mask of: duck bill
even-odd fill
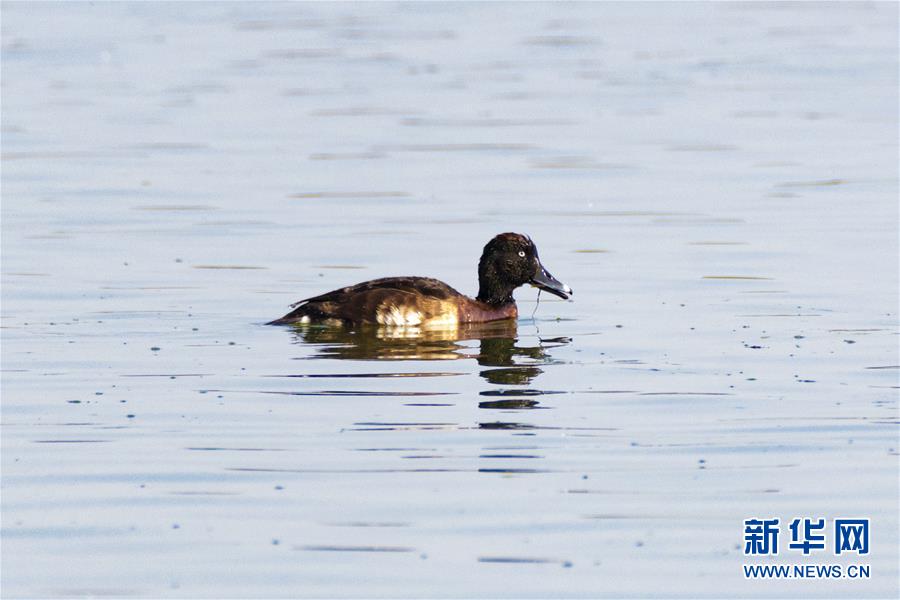
[[[563,299],[568,299],[573,293],[572,289],[568,286],[562,283],[552,276],[543,266],[539,264],[536,273],[529,283],[538,289],[546,291]]]

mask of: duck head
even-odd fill
[[[573,292],[570,288],[553,277],[541,264],[536,247],[529,237],[516,233],[504,233],[496,236],[485,246],[479,264],[479,289],[478,300],[492,304],[504,304],[513,301],[512,291],[526,283],[567,300]]]

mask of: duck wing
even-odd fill
[[[426,320],[440,315],[455,307],[448,306],[455,300],[465,297],[453,288],[439,280],[423,277],[391,277],[367,281],[301,300],[291,305],[294,310],[269,324],[284,324],[331,319],[365,323],[380,323],[379,317],[387,311],[397,310],[404,314],[408,311],[415,311],[418,319]]]

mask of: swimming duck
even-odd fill
[[[437,279],[423,277],[393,277],[371,280],[299,301],[291,305],[292,311],[268,324],[273,325],[296,324],[334,321],[392,326],[455,326],[462,323],[475,323],[517,318],[518,313],[512,291],[526,283],[566,300],[573,293],[570,287],[556,280],[540,263],[536,246],[528,236],[516,233],[501,233],[486,244],[479,262],[479,292],[474,300]]]

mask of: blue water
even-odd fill
[[[897,5],[888,3],[491,3],[3,3],[2,12],[2,577],[4,597],[481,597],[762,596],[895,597],[898,592],[898,107]],[[369,278],[428,274],[472,295],[482,246],[502,230],[529,233],[549,271],[576,290],[571,303],[521,288],[519,323],[460,331],[290,329],[263,326],[295,300]],[[790,551],[788,524],[795,517],[871,519],[872,551],[864,557]],[[747,581],[742,564],[870,564],[869,580]],[[744,556],[744,519],[780,518],[782,552],[772,560]]]

